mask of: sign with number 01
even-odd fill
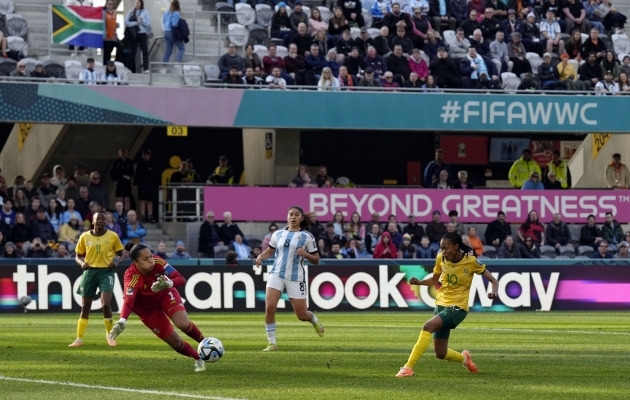
[[[167,136],[171,136],[184,137],[188,136],[188,127],[186,126],[168,126],[167,129]]]

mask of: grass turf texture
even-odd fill
[[[277,318],[279,352],[261,353],[266,343],[263,314],[190,314],[191,318],[206,336],[215,336],[222,340],[227,352],[219,362],[207,365],[207,372],[193,373],[193,361],[176,353],[158,339],[133,316],[118,341],[118,348],[109,348],[105,343],[102,317],[94,311],[81,348],[67,348],[75,335],[77,315],[64,314],[44,315],[3,315],[0,319],[0,376],[169,392],[201,396],[246,399],[385,399],[389,400],[449,398],[478,399],[627,399],[630,392],[630,379],[627,362],[630,358],[630,320],[627,313],[473,313],[451,334],[450,347],[459,351],[469,349],[480,370],[480,374],[472,375],[459,364],[436,360],[431,346],[415,367],[416,377],[399,379],[393,377],[405,362],[423,323],[431,317],[431,313],[318,313],[326,328],[326,336],[319,339],[310,324],[298,322],[292,314],[283,311]],[[146,399],[176,398],[171,396],[0,380],[0,399],[19,399]]]

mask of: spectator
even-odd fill
[[[106,215],[105,222],[105,227],[109,230],[116,233],[121,239],[121,241],[124,236],[122,230],[120,226],[114,217],[113,213],[108,211],[104,214]],[[77,219],[77,226],[79,222]]]
[[[408,219],[408,223],[403,230],[404,235],[409,235],[411,239],[411,243],[416,245],[420,245],[421,240],[425,235],[425,231],[422,225],[418,224],[414,215],[409,215]]]
[[[287,40],[291,33],[290,26],[291,28],[291,22],[288,14],[286,10],[286,4],[282,2],[277,3],[278,9],[273,15],[271,20],[271,24],[270,33],[273,38]]]
[[[587,59],[591,53],[595,53],[597,63],[601,63],[605,59],[607,50],[605,45],[603,41],[599,40],[599,33],[596,27],[590,30],[590,37],[584,41],[581,50],[581,55],[583,59]]]
[[[165,242],[163,241],[161,241],[158,243],[157,250],[154,254],[164,259],[168,259],[169,257],[169,255],[165,252],[167,251]]]
[[[227,251],[225,256],[226,262],[228,266],[238,266],[237,257],[237,256],[236,252],[232,251]]]
[[[392,52],[392,51],[389,45],[389,30],[387,26],[383,26],[380,30],[380,35],[374,39],[374,46],[376,50],[378,55],[384,57],[388,57]]]
[[[185,250],[185,243],[181,240],[176,242],[176,251],[171,254],[170,258],[173,259],[183,260],[187,260],[191,259],[191,256]]]
[[[142,55],[142,71],[145,73],[149,73],[149,61],[148,34],[152,32],[152,24],[149,12],[144,9],[144,0],[136,0],[133,9],[129,10],[125,18],[125,27],[136,27],[136,34],[130,34],[130,45],[131,51],[129,55],[131,62],[130,68],[133,73],[140,73],[136,69],[136,56],[138,47],[139,45]]]
[[[43,204],[46,207],[50,198],[54,198],[56,194],[57,187],[51,184],[50,175],[47,173],[43,173],[41,179],[42,185],[38,188],[37,193],[42,205]]]
[[[52,254],[53,259],[54,258],[61,259],[69,259],[73,258],[65,244],[62,243],[57,246],[56,252],[55,250]]]
[[[35,237],[25,256],[27,258],[51,258],[52,254],[50,247],[43,243],[39,237]]]
[[[481,28],[482,34],[486,42],[491,42],[496,38],[496,34],[501,31],[501,25],[499,20],[494,16],[495,10],[491,7],[486,7],[484,11],[484,17],[480,24]]]
[[[537,212],[533,210],[529,212],[527,219],[519,228],[517,232],[520,240],[524,242],[526,237],[530,237],[533,239],[534,243],[540,246],[545,244],[545,228],[539,221]],[[527,256],[522,258],[528,258]]]
[[[196,171],[192,168],[192,164],[189,160],[181,161],[178,171],[174,172],[171,177],[170,182],[173,183],[198,183],[202,181]]]
[[[630,253],[628,250],[629,245],[628,242],[624,241],[619,244],[619,245],[617,253],[615,254],[613,258],[618,259],[629,259],[630,257]]]
[[[570,59],[576,60],[578,66],[583,60],[581,53],[583,45],[582,37],[579,29],[572,30],[571,37],[566,42],[565,46],[565,50],[568,55]]]
[[[429,29],[427,32],[427,37],[425,40],[424,51],[431,61],[437,57],[438,49],[446,46],[443,41],[434,29]]]
[[[82,224],[82,233],[90,231],[92,228],[92,222],[91,224],[90,220],[84,220]]]
[[[369,231],[366,235],[365,240],[365,248],[368,253],[373,255],[375,247],[380,241],[382,235],[381,228],[379,223],[372,223],[370,227]]]
[[[588,33],[591,26],[589,21],[586,17],[586,12],[583,5],[581,1],[577,0],[566,0],[562,6],[562,10],[565,16],[565,20],[567,32],[572,32],[574,28],[578,28],[584,33]]]
[[[0,216],[1,222],[11,227],[15,223],[15,219],[16,213],[13,209],[13,201],[9,198],[5,198],[3,202],[3,206],[0,210]]]
[[[306,83],[308,84],[312,84],[316,83],[319,79],[323,68],[328,67],[328,62],[323,55],[319,53],[319,47],[314,44],[310,47],[311,51],[310,54],[305,57],[305,61],[307,66]]]
[[[36,78],[36,80],[43,80],[51,77],[50,76],[50,75],[44,71],[44,66],[42,62],[38,61],[36,64],[35,70],[31,72],[30,76],[33,78]]]
[[[478,54],[485,57],[490,57],[490,47],[488,42],[484,41],[482,34],[480,29],[474,29],[473,36],[469,38],[470,45],[475,48]],[[505,43],[505,38],[504,41]]]
[[[431,61],[430,68],[431,74],[435,77],[437,86],[444,88],[463,88],[463,83],[460,77],[459,68],[453,59],[449,57],[449,55],[445,47],[439,47],[437,57]]]
[[[620,66],[616,56],[612,51],[607,51],[604,58],[601,63],[602,71],[612,71],[612,79],[617,82],[619,79],[620,70]]]
[[[399,231],[398,226],[395,222],[389,222],[387,226],[387,231],[385,232],[389,233],[390,238],[393,244],[398,248],[402,242],[402,235]]]
[[[259,77],[263,74],[263,65],[261,60],[259,56],[254,52],[254,48],[252,44],[246,44],[246,55],[244,61],[246,66],[245,73],[247,68],[252,68],[256,76]]]
[[[624,234],[620,224],[614,219],[612,213],[607,212],[605,216],[605,222],[602,228],[602,237],[607,243],[610,247],[612,251],[616,251],[618,244],[624,241]]]
[[[393,36],[390,40],[390,48],[395,49],[395,45],[400,45],[402,49],[402,55],[407,59],[411,53],[412,49],[414,48],[414,44],[412,40],[406,35],[406,29],[402,26],[398,26],[396,31],[396,35]]]
[[[232,216],[231,212],[227,211],[223,213],[224,224],[220,226],[220,231],[219,231],[221,239],[225,244],[229,246],[234,240],[238,233],[243,239],[244,235],[236,223],[232,223]]]
[[[329,20],[328,25],[328,34],[336,38],[340,36],[343,32],[345,30],[350,28],[349,23],[345,16],[344,17],[343,10],[339,7],[335,7],[333,11],[333,17]]]
[[[465,229],[464,225],[459,223],[458,220],[459,213],[455,210],[450,210],[448,216],[449,214],[449,219],[450,223],[452,223],[454,227],[454,231],[456,231],[460,236],[465,234]]]
[[[121,239],[124,244],[129,242],[136,243],[143,243],[147,232],[141,222],[137,220],[137,213],[133,210],[129,210],[127,213],[127,221],[126,238]]]
[[[460,27],[457,29],[456,34],[451,40],[446,40],[449,49],[449,53],[453,58],[458,59],[464,58],[467,56],[468,50],[471,46],[469,41],[465,35],[464,29]]]
[[[104,84],[113,85],[119,85],[121,80],[121,78],[117,73],[116,65],[115,65],[114,61],[109,60],[111,61],[107,61],[105,71],[102,76],[104,81],[107,82]]]
[[[424,59],[421,57],[420,50],[413,48],[411,57],[408,58],[409,68],[411,71],[416,73],[418,78],[422,84],[424,84],[429,74],[428,66]]]
[[[597,83],[603,80],[603,72],[600,63],[597,62],[597,57],[595,52],[591,52],[587,57],[587,62],[580,66],[579,71],[579,76],[584,85],[587,90],[591,90],[591,88],[597,85]]]
[[[599,81],[595,86],[595,91],[598,92],[598,95],[607,95],[614,94],[619,92],[619,85],[613,81],[613,72],[609,70],[604,73],[604,81]]]
[[[61,224],[61,215],[60,210],[63,209],[59,207],[54,198],[51,198],[48,203],[48,207],[46,212],[46,216],[53,226],[54,230],[58,235]]]
[[[420,242],[420,243],[417,247],[417,258],[422,259],[435,259],[437,255],[437,251],[430,245],[430,241],[428,236],[422,236]]]
[[[463,85],[467,87],[474,87],[477,85],[480,75],[484,74],[493,80],[498,82],[498,72],[495,65],[488,58],[478,55],[473,47],[468,48],[468,55],[460,61],[459,69],[462,76]]]
[[[322,235],[325,231],[325,229],[323,225],[316,219],[311,225],[310,232],[312,233],[315,238],[317,238]]]
[[[587,218],[587,224],[583,226],[580,231],[580,237],[579,241],[580,245],[585,246],[591,246],[595,250],[597,250],[599,244],[603,239],[602,230],[596,226],[595,220],[595,216],[591,214]]]
[[[242,80],[244,85],[245,85],[249,88],[257,89],[263,83],[263,79],[261,77],[257,76],[254,75],[254,71],[252,68],[248,67],[246,71],[245,75]]]
[[[29,205],[29,201],[27,197],[26,196],[25,191],[23,188],[19,188],[15,190],[15,193],[13,197],[13,210],[17,212],[25,212],[27,208]]]
[[[79,197],[79,189],[76,185],[74,176],[71,176],[67,178],[67,186],[65,190],[66,200],[72,199],[75,200]]]
[[[374,74],[374,70],[372,67],[368,67],[364,70],[364,74],[359,83],[360,88],[361,87],[381,87],[381,86],[377,79],[375,79]]]
[[[298,49],[296,44],[291,44],[289,48],[289,53],[284,59],[287,74],[289,75],[296,85],[302,85],[305,83],[306,75],[306,67],[305,59],[302,55],[298,54]],[[274,47],[274,55],[275,53],[275,46],[271,45],[269,51],[271,54],[271,48]],[[265,66],[266,64],[265,60],[268,58],[267,56],[262,59]]]
[[[544,48],[540,39],[540,30],[536,22],[536,18],[535,13],[531,12],[527,14],[525,21],[522,22],[521,27],[522,42],[525,47],[527,51],[535,53],[539,55],[543,53]]]
[[[561,8],[561,0],[547,0],[543,2],[542,7],[540,11],[540,16],[546,16],[547,11],[552,11],[554,15],[554,19],[558,22],[561,28],[561,32],[565,32],[566,24],[564,20],[564,14]]]
[[[316,180],[311,177],[308,170],[308,166],[304,164],[300,164],[297,171],[295,176],[288,186],[291,187],[296,187],[313,188],[318,187]]]
[[[3,253],[1,254],[1,258],[8,259],[13,259],[22,258],[22,257],[19,251],[14,243],[10,241],[8,241],[4,246]]]
[[[379,55],[374,47],[369,47],[367,55],[364,60],[365,62],[364,66],[372,68],[374,72],[379,79],[384,79],[384,73],[388,71],[387,64],[385,60]]]
[[[426,232],[431,242],[431,246],[435,248],[437,252],[440,248],[439,244],[443,235],[446,233],[446,227],[444,223],[440,222],[441,214],[438,210],[435,210],[432,215],[432,221],[426,225]]]
[[[63,244],[67,246],[72,252],[74,249],[82,232],[81,225],[78,213],[72,213],[70,217],[69,221],[61,226],[59,234],[58,242]]]
[[[621,163],[621,156],[618,152],[612,155],[612,162],[606,167],[605,174],[605,178],[608,188],[616,188],[614,189],[622,188],[624,189],[630,187],[630,172],[628,168],[625,164]]]
[[[116,202],[115,205],[115,209],[113,213],[114,219],[120,226],[122,231],[123,231],[123,236],[126,236],[124,231],[125,228],[127,223],[127,219],[126,214],[123,203],[121,202]]]
[[[86,68],[79,75],[79,79],[80,83],[88,85],[96,85],[101,83],[102,78],[100,72],[94,69],[95,65],[94,59],[90,57],[86,62]]]
[[[507,72],[513,66],[513,62],[510,61],[508,46],[504,41],[504,33],[501,31],[496,32],[496,36],[495,40],[491,42],[489,46],[490,52],[490,56],[491,60],[495,63],[498,70],[502,73]]]
[[[75,182],[79,187],[89,185],[90,181],[90,177],[89,176],[86,172],[85,168],[83,164],[76,164],[75,166],[75,170],[74,174]]]
[[[319,238],[324,240],[325,244],[326,252],[330,252],[331,247],[333,242],[340,242],[342,239],[342,235],[335,233],[334,227],[333,223],[327,223],[325,230]]]
[[[509,59],[513,64],[512,72],[519,77],[525,73],[532,73],[531,65],[527,59],[525,46],[521,42],[521,35],[517,33],[512,35],[512,40],[508,47]]]
[[[138,163],[133,181],[133,185],[138,188],[138,200],[140,204],[140,217],[143,221],[156,222],[153,218],[153,200],[157,195],[160,184],[160,177],[157,168],[151,159],[151,150],[145,148],[142,152],[142,159]]]
[[[22,249],[25,244],[28,246],[32,237],[31,234],[31,230],[29,229],[25,215],[22,213],[17,213],[14,225],[11,228],[10,235],[5,235],[5,237],[9,236],[14,242],[18,249]]]
[[[334,214],[333,218],[332,223],[334,227],[334,231],[336,235],[340,235],[341,236],[343,232],[343,229],[345,226],[344,216],[342,212],[338,211]]]
[[[554,180],[557,184],[550,185],[550,187],[558,188],[559,185],[561,189],[566,189],[571,187],[571,176],[569,168],[567,163],[560,158],[560,153],[558,150],[554,150],[552,154],[552,161],[547,164],[546,171],[550,182],[551,176],[548,174],[552,174]]]
[[[539,247],[540,245],[536,243],[532,237],[526,236],[524,239],[524,244],[519,247],[520,258],[531,259],[540,259],[541,257],[540,249]]]
[[[373,259],[394,259],[398,258],[398,253],[395,245],[391,239],[390,233],[386,231],[382,233],[381,239],[374,249]]]
[[[102,208],[107,208],[108,202],[107,189],[102,183],[100,173],[97,171],[93,171],[90,175],[91,182],[88,188],[89,197],[92,201],[96,201]]]
[[[118,158],[115,159],[109,169],[109,175],[116,184],[116,196],[118,200],[123,202],[127,211],[131,206],[131,179],[134,173],[133,167],[133,163],[129,157],[127,157],[127,149],[118,149]]]
[[[393,53],[388,56],[386,60],[388,72],[392,72],[392,75],[396,75],[396,81],[403,82],[409,78],[410,70],[409,64],[407,56],[403,54],[403,49],[400,44],[396,44],[393,48],[394,48]]]
[[[335,44],[334,40],[332,40],[326,35],[325,31],[318,31],[312,39],[312,44],[319,46],[319,53],[323,55],[327,55],[330,50],[335,50]],[[352,39],[348,36],[349,40]],[[348,51],[349,53],[349,48]]]
[[[266,234],[263,239],[261,246],[261,250],[264,251],[269,247],[269,243],[274,232],[277,231],[278,227],[275,223],[271,223],[268,229],[269,233]]]
[[[212,173],[209,177],[206,183],[211,184],[213,183],[218,184],[232,184],[234,176],[233,172],[232,167],[228,165],[228,160],[227,156],[221,156],[219,159],[219,165]]]
[[[35,238],[39,238],[46,243],[51,242],[57,242],[57,234],[53,226],[46,216],[46,208],[40,207],[37,212],[35,221],[31,224],[31,237]]]
[[[30,207],[25,211],[26,223],[29,227],[31,223],[35,221],[37,214],[37,212],[41,206],[41,203],[38,196],[33,196],[30,203]]]
[[[533,172],[530,177],[530,179],[526,181],[523,185],[521,189],[524,190],[544,190],[544,185],[540,181],[540,177],[538,173],[539,172]]]
[[[228,52],[223,55],[219,60],[218,65],[221,71],[220,76],[221,80],[229,74],[232,67],[236,67],[238,77],[240,78],[245,71],[246,67],[245,60],[241,56],[237,54],[236,50],[236,46],[234,43],[230,43],[228,47]]]
[[[346,254],[341,252],[341,244],[336,241],[332,243],[331,248],[330,254],[328,258],[335,259],[345,259],[349,257]]]
[[[250,258],[254,260],[262,253],[261,247],[259,246],[254,246],[252,249],[251,253],[250,251]]]
[[[168,62],[173,50],[173,46],[177,47],[178,51],[177,51],[175,60],[178,64],[182,60],[185,50],[185,46],[183,41],[181,40],[186,38],[179,38],[176,33],[178,30],[180,18],[180,5],[179,0],[171,0],[171,5],[169,11],[163,13],[162,22],[164,34],[164,38],[166,42],[166,47],[162,62],[164,63]]]
[[[487,244],[499,247],[506,237],[511,234],[511,229],[509,224],[505,222],[505,214],[502,210],[497,213],[497,219],[488,224],[485,233],[485,239]]]
[[[450,177],[450,169],[449,165],[444,162],[444,155],[443,150],[439,148],[435,150],[435,159],[427,164],[424,173],[424,182],[426,186],[431,186],[439,180],[440,172],[444,170],[448,172]]]
[[[556,179],[556,176],[554,172],[550,171],[547,174],[547,178],[544,182],[543,185],[545,190],[561,190],[563,189],[560,182]]]
[[[517,246],[515,244],[512,236],[508,235],[498,249],[497,254],[497,258],[502,259],[509,259],[520,258],[520,253]]]
[[[88,222],[89,222],[93,221],[93,217],[97,212],[102,211],[102,207],[95,201],[91,201],[89,205],[89,211],[85,218]]]
[[[541,173],[540,167],[536,161],[531,158],[531,152],[527,149],[523,149],[521,158],[515,161],[509,171],[509,178],[510,182],[514,188],[522,188],[526,181],[531,177],[533,172],[537,172],[539,176]]]
[[[443,25],[447,26],[449,30],[455,30],[458,23],[457,19],[453,16],[452,11],[452,7],[448,0],[430,0],[429,5],[428,16],[432,19],[434,28],[435,27],[441,34]],[[421,13],[426,13],[426,10],[421,10]],[[429,23],[429,28],[431,26]]]
[[[559,74],[559,80],[561,85],[563,85],[566,90],[578,90],[582,91],[587,90],[584,81],[578,80],[578,75],[573,65],[568,62],[570,56],[565,52],[561,57],[561,62],[557,65],[557,69]],[[576,33],[580,36],[579,32]]]
[[[333,84],[338,85],[339,83],[338,79],[339,74],[339,70],[342,64],[336,60],[338,59],[337,53],[333,48],[327,52],[326,59],[328,67],[331,71],[332,79],[336,82]],[[343,58],[342,54],[339,58]],[[321,82],[321,76],[320,79]]]
[[[315,178],[316,184],[317,182],[317,187],[323,187],[326,180],[329,179],[333,179],[327,174],[327,170],[326,166],[320,166],[318,169],[318,174]]]
[[[403,87],[406,88],[414,89],[418,90],[425,86],[418,78],[418,76],[416,72],[411,72],[408,80],[403,83]]]
[[[511,41],[512,34],[521,32],[522,22],[516,19],[516,11],[513,9],[509,9],[507,12],[507,18],[501,22],[501,29],[505,36],[505,41]]]
[[[342,54],[347,57],[351,51],[351,49],[356,46],[353,40],[349,29],[343,31],[341,36],[337,39],[336,44],[336,50],[338,54]],[[326,54],[327,52],[320,48],[320,53]]]
[[[484,250],[483,246],[483,242],[481,240],[477,235],[477,232],[475,227],[471,226],[468,230],[468,237],[471,244],[471,246],[474,250],[476,256],[480,256],[483,255]]]
[[[360,246],[365,239],[365,226],[361,222],[360,216],[358,212],[353,212],[350,220],[346,227],[350,229],[352,236],[360,242],[359,244]]]
[[[24,189],[26,195],[29,200],[33,198],[33,197],[37,195],[37,192],[31,180],[26,180]]]
[[[308,22],[308,16],[303,10],[301,1],[297,0],[294,4],[294,7],[292,12],[289,17],[291,30],[294,32],[297,32],[300,24],[307,26]]]
[[[402,238],[402,242],[398,249],[398,259],[416,259],[417,249],[415,245],[411,243],[411,235],[405,234]]]
[[[446,170],[441,170],[439,174],[439,180],[433,183],[432,188],[439,189],[451,189],[451,187],[448,182],[449,178],[449,172]]]
[[[366,27],[365,26],[360,29],[360,35],[354,41],[354,45],[358,48],[360,57],[365,58],[367,51],[369,47],[373,47],[375,45],[374,41],[370,36]]]
[[[469,247],[471,247],[471,250],[466,254],[471,255],[475,255],[475,252],[473,248],[472,250],[472,245],[468,236],[469,235],[461,235],[463,244]]]
[[[565,223],[561,221],[561,216],[558,212],[553,215],[553,219],[551,223],[547,225],[546,232],[546,236],[548,245],[555,247],[558,252],[559,252],[560,247],[565,246],[573,247],[573,242],[571,234],[569,227]]]
[[[457,175],[458,176],[458,180],[453,183],[452,188],[457,189],[474,189],[475,187],[474,183],[471,182],[467,180],[469,174],[465,171],[459,171]]]
[[[400,87],[401,86],[397,83],[399,82],[394,81],[394,77],[393,72],[389,71],[384,74],[384,80],[382,83],[382,87],[385,88],[391,88],[386,91],[397,91],[396,89]]]
[[[58,189],[56,193],[56,197],[55,199],[60,210],[60,212],[64,212],[62,211],[66,209],[67,200],[66,202],[66,195],[65,190],[61,189],[62,190]]]
[[[392,33],[397,31],[398,26],[404,27],[406,32],[411,32],[412,26],[409,14],[402,11],[399,3],[393,2],[391,8],[391,12],[386,15],[383,19],[383,25],[387,27],[388,31]]]
[[[231,88],[238,88],[231,85],[241,85],[243,84],[242,75],[236,66],[232,65],[234,66],[229,67],[229,71],[228,75],[224,76],[221,82]]]
[[[359,247],[360,247],[358,240],[354,238],[351,238],[346,244],[342,250],[341,248],[341,253],[347,256],[347,258],[352,259],[358,259],[363,258]]]
[[[546,13],[546,19],[543,19],[540,23],[540,31],[543,46],[546,46],[546,51],[551,54],[557,46],[558,49],[558,54],[563,54],[565,50],[564,41],[560,38],[561,30],[560,24],[556,21],[554,12],[549,8]]]
[[[609,246],[606,240],[602,240],[599,244],[597,251],[596,251],[591,255],[591,259],[612,259],[613,257],[612,253],[608,253],[609,247]],[[613,252],[616,251],[611,248],[612,252]]]
[[[362,13],[362,6],[361,1],[357,0],[337,0],[337,6],[341,8],[345,18],[347,19],[350,27],[361,28],[365,26],[365,22]]]
[[[296,44],[298,49],[298,54],[305,56],[313,46],[313,38],[308,34],[306,24],[302,23],[298,26],[296,33],[292,34],[290,38],[290,42],[287,42],[285,37],[285,47],[287,47],[291,44]]]
[[[273,68],[277,67],[280,68],[281,74],[285,70],[286,66],[285,61],[281,57],[277,57],[277,48],[275,45],[271,45],[268,50],[269,51],[268,55],[264,56],[263,59],[264,71],[267,75],[271,75],[273,71]]]
[[[388,218],[388,222],[384,225],[384,228],[385,230],[390,223],[394,223],[396,225],[396,229],[402,236],[403,231],[400,224],[396,221],[396,217],[394,214],[390,214]]]
[[[349,55],[345,58],[344,65],[348,70],[349,75],[357,75],[366,68],[366,64],[364,58],[359,56],[359,52],[357,47],[352,47]]]
[[[55,165],[53,168],[53,176],[50,182],[52,185],[57,187],[57,190],[65,190],[67,187],[67,178],[65,177],[65,173],[64,168],[60,165]]]
[[[308,28],[310,36],[315,36],[318,31],[322,30],[326,32],[328,28],[328,23],[322,19],[320,10],[314,7],[311,11],[310,19],[309,17],[308,22]]]
[[[599,4],[600,18],[603,19],[604,28],[608,31],[614,32],[618,34],[624,32],[624,25],[627,21],[627,17],[623,14],[618,11],[610,2],[610,0],[601,0],[603,1]]]
[[[199,232],[199,239],[198,252],[209,258],[214,258],[214,247],[218,245],[225,245],[221,238],[220,228],[216,222],[214,212],[208,211],[206,214],[206,220],[201,224]],[[266,244],[268,247],[268,240]]]

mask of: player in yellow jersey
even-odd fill
[[[491,282],[492,290],[487,297],[491,299],[497,297],[498,287],[498,282],[487,269],[485,265],[474,256],[469,254],[473,250],[462,242],[462,237],[456,232],[449,232],[442,237],[440,245],[442,251],[437,256],[433,274],[421,280],[414,277],[409,280],[410,285],[420,285],[433,286],[440,282],[442,286],[438,291],[433,318],[426,322],[406,364],[401,368],[396,377],[410,377],[415,375],[413,368],[429,345],[433,335],[436,358],[452,361],[461,362],[472,373],[478,373],[478,368],[471,358],[469,351],[465,350],[461,353],[448,348],[448,340],[451,330],[456,328],[467,316],[470,287],[475,273],[481,275]]]
[[[110,332],[113,326],[112,315],[110,304],[112,296],[115,278],[115,270],[122,256],[124,248],[117,233],[109,230],[105,227],[105,212],[96,212],[93,218],[94,229],[84,233],[80,237],[75,250],[76,254],[75,260],[84,271],[77,293],[82,296],[82,309],[77,328],[77,339],[68,346],[73,347],[82,346],[84,333],[87,326],[93,298],[99,289],[105,325],[107,342],[111,347],[116,346],[116,342],[110,337]]]

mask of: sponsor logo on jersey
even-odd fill
[[[469,272],[468,268],[464,268],[464,270],[463,270],[465,274],[468,274],[468,270]]]
[[[126,295],[133,295],[134,292],[134,288],[130,287],[128,287],[126,291]]]
[[[152,330],[154,331],[153,332],[157,335],[161,334],[160,333],[160,330],[156,328]]]

